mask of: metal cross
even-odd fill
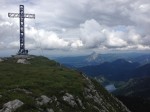
[[[19,7],[20,12],[18,13],[8,13],[8,17],[13,18],[20,18],[20,48],[18,52],[18,55],[27,55],[28,54],[28,50],[25,50],[25,35],[24,22],[24,18],[36,19],[35,18],[35,14],[28,14],[24,13],[24,5],[20,5],[20,9]]]

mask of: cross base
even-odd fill
[[[35,57],[32,55],[12,55],[13,58],[18,59],[31,59]]]
[[[28,50],[22,49],[21,49],[18,51],[18,55],[28,55]]]
[[[20,48],[17,54],[18,55],[22,56],[20,55],[26,55],[27,56],[28,54],[28,50],[25,49],[25,35],[24,20],[26,18],[35,19],[35,14],[25,14],[24,11],[24,5],[20,5],[19,11],[20,9],[19,13],[8,13],[8,17],[15,18],[19,18],[20,20]]]

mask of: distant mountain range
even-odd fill
[[[106,78],[106,79],[118,81],[123,80],[127,80],[132,77],[133,77],[133,73],[135,69],[137,71],[141,68],[137,68],[141,65],[139,63],[135,62],[130,62],[123,59],[119,59],[117,60],[116,60],[112,62],[105,62],[101,64],[93,66],[89,66],[78,68],[78,70],[79,70],[90,76],[102,76]]]
[[[67,57],[61,57],[55,58],[55,60],[68,67],[75,68],[91,65],[96,65],[106,62],[112,62],[118,59],[124,59],[131,62],[137,62],[141,64],[142,65],[149,63],[150,63],[150,53],[112,53],[104,54],[100,54],[93,52],[92,54],[84,56]]]

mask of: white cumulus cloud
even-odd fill
[[[25,19],[26,29],[25,28],[26,42],[26,49],[36,49],[40,48],[48,50],[66,50],[70,51],[77,50],[82,50],[86,52],[89,50],[99,50],[103,49],[108,50],[146,50],[150,51],[150,18],[150,1],[146,0],[92,0],[78,0],[74,1],[68,0],[34,0],[0,0],[0,50],[11,49],[19,49],[19,18],[8,18],[8,12],[12,12],[19,13],[19,5],[23,4],[25,7],[25,13],[36,13],[36,20]]]

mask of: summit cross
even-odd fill
[[[8,13],[8,17],[13,18],[20,18],[20,48],[18,52],[18,55],[27,55],[28,54],[28,50],[25,49],[25,35],[24,20],[25,18],[34,19],[35,19],[35,14],[30,14],[24,13],[24,5],[20,5],[19,10],[21,12],[17,13]]]

